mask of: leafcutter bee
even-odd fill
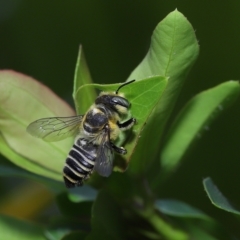
[[[101,92],[85,115],[81,115],[69,117],[58,117],[44,118],[34,121],[27,127],[27,131],[33,136],[41,138],[46,141],[58,141],[70,136],[76,135],[74,144],[67,157],[65,165],[63,169],[63,176],[66,187],[69,188],[82,185],[84,180],[88,178],[90,174],[94,171],[98,172],[102,176],[108,177],[111,174],[113,167],[114,152],[121,154],[126,154],[126,148],[116,146],[114,143],[119,136],[120,132],[130,129],[136,122],[136,118],[131,118],[123,122],[122,121],[123,117],[127,115],[129,111],[130,105],[129,101],[122,95],[118,94],[119,90],[123,87],[135,81],[134,80],[121,84],[115,92]]]

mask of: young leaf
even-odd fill
[[[155,204],[156,207],[160,212],[170,216],[179,217],[190,218],[194,218],[206,220],[211,220],[211,218],[201,211],[183,202],[177,200],[169,199],[160,199],[162,200],[157,200]]]
[[[161,175],[164,176],[176,167],[182,159],[193,142],[202,132],[206,130],[211,122],[231,104],[235,101],[238,96],[240,92],[240,87],[238,81],[230,81],[221,84],[215,87],[200,93],[191,99],[182,110],[176,119],[168,134],[164,147],[161,154],[161,159],[162,171]]]
[[[209,178],[205,178],[203,181],[204,188],[207,194],[213,205],[217,206],[216,207],[221,209],[235,214],[240,215],[240,209],[238,209],[231,204],[227,199],[219,190],[212,180],[208,177]]]
[[[217,235],[222,237],[226,235],[225,231],[220,224],[219,224],[213,219],[200,210],[185,203],[177,200],[171,199],[162,199],[156,201],[155,206],[159,211],[161,213],[172,217],[176,220],[181,221],[182,226],[190,235],[192,239],[199,239],[197,240],[206,239],[212,240],[216,239],[220,239],[212,236],[207,233],[217,233]],[[229,238],[220,238],[223,239],[231,239]]]
[[[22,74],[11,71],[0,71],[0,78],[0,150],[3,155],[17,165],[27,170],[35,173],[41,175],[58,180],[62,179],[62,168],[67,154],[73,143],[73,138],[69,138],[65,140],[57,142],[46,142],[40,139],[33,137],[25,131],[28,124],[38,119],[46,117],[65,116],[70,116],[75,115],[74,111],[62,100],[55,95],[51,90],[33,79]]]
[[[143,60],[131,74],[128,78],[128,80],[145,78],[154,75],[169,77],[169,81],[167,87],[149,119],[136,149],[130,169],[134,172],[144,171],[156,157],[159,150],[160,139],[166,122],[173,108],[180,91],[188,73],[196,59],[198,55],[199,49],[198,43],[196,39],[195,33],[191,25],[181,13],[175,10],[159,23],[154,31],[152,36],[150,48],[147,54]],[[153,139],[149,145],[149,139]]]
[[[43,235],[43,231],[42,227],[31,223],[26,221],[16,219],[8,216],[0,215],[0,238],[6,240],[45,240],[45,238]]]
[[[140,134],[146,123],[149,117],[155,106],[159,100],[165,88],[167,83],[167,79],[159,76],[155,76],[150,78],[135,82],[131,84],[127,85],[120,90],[131,103],[131,116],[137,119],[137,123],[134,127],[132,136],[128,140],[124,146],[127,150],[127,154],[124,155],[125,163],[120,163],[122,164],[121,168],[120,166],[116,167],[116,170],[124,171],[126,168],[139,138]],[[104,91],[116,91],[120,84],[103,85],[95,84],[90,85],[85,85],[79,88],[78,94],[81,95],[84,91],[88,92],[88,89],[95,88]],[[87,108],[84,110],[87,111]]]
[[[96,93],[95,89],[89,89],[89,91],[81,92],[81,94],[78,94],[78,92],[79,88],[85,84],[91,84],[92,82],[91,77],[85,58],[82,46],[80,46],[76,65],[74,79],[73,98],[75,103],[75,107],[77,111],[77,114],[82,114],[86,113],[82,110],[82,111],[80,110],[85,108],[85,106],[90,106],[94,101],[96,97]]]

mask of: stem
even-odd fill
[[[189,235],[183,231],[178,229],[177,229],[164,220],[156,210],[155,211],[154,204],[154,199],[152,195],[149,187],[146,181],[139,181],[139,183],[143,183],[138,185],[139,189],[142,194],[141,195],[143,198],[143,202],[144,202],[140,208],[135,208],[136,213],[145,219],[157,232],[167,240],[186,240],[190,239]]]
[[[149,218],[148,216],[148,219],[149,223],[153,226],[155,230],[165,237],[166,239],[173,240],[185,240],[189,239],[189,236],[185,233],[184,232],[174,228],[169,224],[162,219],[158,214],[153,212]]]

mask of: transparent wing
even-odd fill
[[[30,124],[27,128],[27,132],[36,137],[41,138],[46,141],[59,141],[71,136],[77,134],[78,130],[83,118],[83,115],[77,115],[79,116],[65,117],[61,117],[43,118],[35,121]]]
[[[96,161],[94,169],[96,171],[102,176],[108,177],[112,172],[113,166],[114,153],[109,141],[108,133],[105,133],[102,138],[102,143],[100,144],[98,149]]]

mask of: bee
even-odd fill
[[[27,128],[27,132],[36,137],[41,138],[46,141],[57,141],[62,140],[75,134],[76,136],[73,146],[68,155],[63,170],[63,177],[66,187],[70,188],[78,186],[82,186],[84,180],[88,179],[91,173],[96,170],[100,176],[108,177],[111,173],[113,168],[114,152],[121,154],[125,154],[128,152],[122,147],[117,147],[114,143],[119,136],[121,131],[125,131],[133,127],[136,122],[136,118],[131,118],[123,122],[120,121],[129,113],[130,103],[122,94],[119,94],[119,90],[123,87],[135,81],[134,80],[121,84],[115,92],[101,92],[94,103],[84,115],[80,115],[68,117],[60,117],[42,118],[31,123]]]

